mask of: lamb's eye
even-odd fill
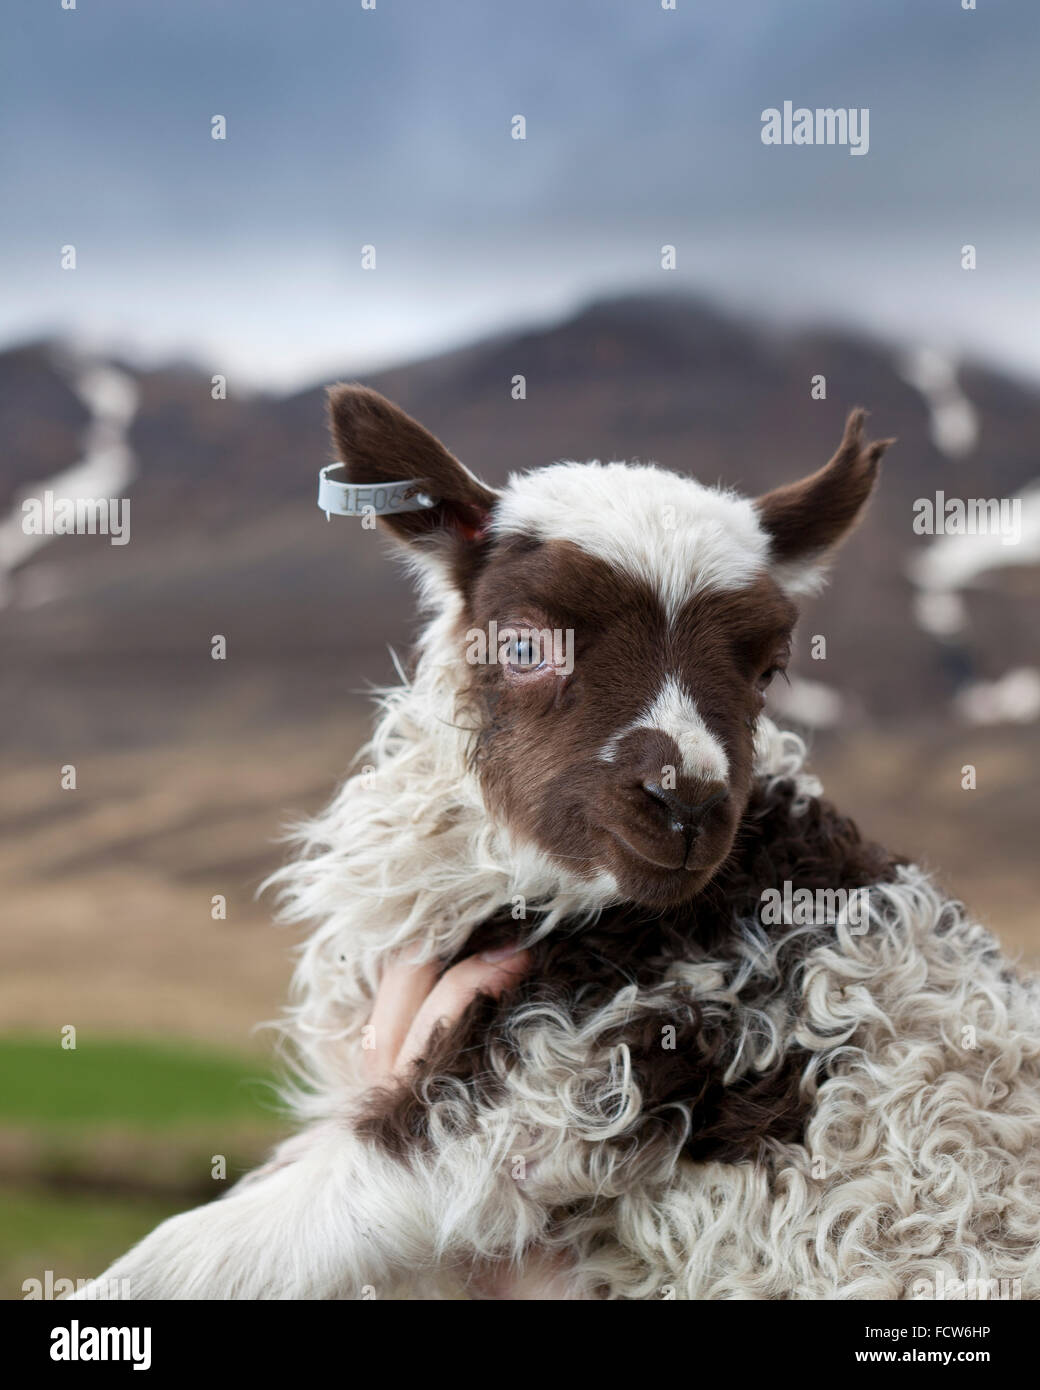
[[[764,693],[768,688],[777,675],[784,675],[786,679],[786,661],[776,662],[760,674],[756,682],[757,689]]]
[[[758,691],[762,693],[766,691],[777,675],[785,675],[791,654],[790,640],[786,640],[778,647],[774,647],[771,662],[758,676],[755,681],[755,685]]]
[[[505,651],[505,661],[512,669],[522,671],[529,671],[537,669],[543,664],[538,644],[531,636],[517,636],[509,639]]]

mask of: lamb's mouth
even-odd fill
[[[625,855],[636,861],[641,872],[649,870],[670,875],[699,875],[711,872],[715,867],[715,862],[701,863],[695,861],[696,846],[685,840],[674,845],[671,853],[664,849],[658,851],[649,847],[639,848],[631,843],[620,830],[605,827],[607,835],[624,851]]]

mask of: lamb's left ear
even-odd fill
[[[794,596],[818,591],[823,582],[829,553],[843,540],[857,522],[876,482],[883,453],[894,439],[865,443],[862,435],[867,412],[858,408],[850,412],[839,449],[824,467],[802,480],[778,488],[758,498],[755,504],[770,541],[771,572],[782,589]]]
[[[380,524],[397,539],[415,547],[417,554],[451,552],[481,540],[497,498],[495,492],[470,473],[432,434],[378,392],[352,383],[329,387],[329,407],[332,438],[346,475],[332,475],[357,486],[412,482],[418,490],[435,499],[436,505],[427,509],[396,512],[380,517]]]

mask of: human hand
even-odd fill
[[[508,948],[466,958],[437,979],[438,964],[435,960],[417,966],[404,957],[390,964],[378,988],[370,1023],[372,1045],[364,1050],[366,1078],[371,1086],[390,1085],[404,1078],[425,1053],[433,1030],[439,1023],[454,1024],[478,992],[496,997],[521,979],[531,967],[530,952]],[[510,1265],[492,1266],[473,1273],[470,1283],[470,1296],[494,1300],[554,1300],[575,1297],[563,1257],[530,1250],[521,1271]]]
[[[414,965],[407,956],[391,963],[379,984],[369,1025],[369,1042],[363,1053],[365,1076],[371,1086],[386,1085],[404,1078],[423,1055],[437,1023],[453,1024],[479,992],[496,997],[521,979],[531,966],[530,952],[508,948],[466,958],[437,978],[439,966],[437,960]]]

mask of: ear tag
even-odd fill
[[[331,479],[326,475],[345,466],[341,461],[322,468],[319,472],[319,484],[317,504],[329,521],[332,513],[345,516],[388,515],[405,512],[427,510],[437,505],[438,500],[424,491],[422,481],[412,480],[373,484],[352,484]]]

